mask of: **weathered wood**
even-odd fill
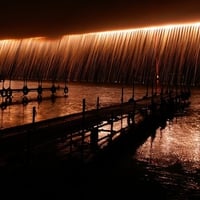
[[[128,131],[129,126],[135,126],[134,120],[137,115],[141,118],[136,124],[143,121],[151,115],[151,118],[163,116],[164,117],[166,113],[175,112],[181,104],[185,102],[180,99],[180,95],[160,96],[156,96],[143,98],[133,101],[126,102],[110,106],[91,110],[88,111],[84,109],[83,112],[41,121],[14,127],[3,129],[0,130],[0,152],[19,151],[23,153],[25,148],[28,153],[31,146],[45,145],[45,143],[55,141],[60,138],[64,138],[66,144],[65,148],[69,148],[69,153],[75,152],[76,155],[88,153],[90,154],[100,148],[100,145],[107,146],[111,144],[118,136],[123,134]],[[114,130],[114,123],[124,119],[131,120],[133,121],[127,123],[127,127],[123,127],[118,131]],[[102,131],[108,133],[100,137],[98,134]],[[107,129],[102,127],[111,127]]]

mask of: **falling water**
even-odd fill
[[[200,23],[189,24],[165,26],[136,29],[118,31],[102,32],[74,35],[65,35],[59,39],[53,40],[41,37],[35,38],[0,40],[0,75],[1,79],[16,80],[16,79],[27,80],[40,80],[79,81],[111,83],[123,81],[127,83],[132,83],[134,78],[136,82],[145,83],[157,73],[163,84],[171,84],[178,83],[196,85],[200,84],[200,72],[198,66],[200,62],[199,54],[200,50]],[[156,61],[159,67],[159,71],[155,72]]]

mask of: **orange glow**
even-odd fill
[[[170,30],[171,29],[177,28],[192,27],[190,26],[194,27],[198,27],[200,26],[200,22],[190,22],[192,23],[187,22],[189,23],[175,24],[169,24],[157,26],[152,26],[144,27],[129,29],[116,30],[112,30],[100,32],[93,32],[82,34],[73,34],[76,35],[92,35],[96,34],[100,35],[100,36],[109,34],[124,33],[132,32],[145,31],[153,31],[165,29],[165,30],[168,29]]]
[[[19,39],[0,40],[0,72],[6,79],[22,77],[37,79],[38,75],[45,79],[52,79],[52,77],[59,79],[69,78],[73,76],[74,81],[80,79],[94,80],[97,76],[103,79],[100,81],[108,81],[111,77],[115,81],[120,79],[122,72],[128,81],[131,81],[134,72],[138,77],[150,75],[150,70],[144,67],[154,67],[160,81],[164,77],[168,82],[166,74],[170,73],[167,69],[174,65],[180,68],[185,63],[187,58],[192,57],[195,63],[195,68],[198,64],[199,60],[199,45],[200,39],[199,32],[200,22],[194,22],[195,23],[172,24],[131,29],[121,30],[113,30],[109,31],[80,34],[63,35],[61,38],[51,39],[43,37],[39,37]],[[125,65],[127,68],[125,73],[124,71]],[[101,70],[95,69],[100,66]],[[188,57],[184,57],[187,52]],[[161,63],[164,67],[161,69]]]
[[[185,23],[173,24],[168,24],[157,26],[151,26],[135,28],[130,29],[112,30],[97,32],[92,32],[80,34],[73,34],[63,35],[61,38],[61,39],[64,37],[69,36],[73,38],[76,38],[82,36],[94,35],[98,35],[101,36],[110,34],[125,33],[131,32],[146,31],[153,31],[165,29],[165,30],[170,29],[178,28],[191,27],[198,27],[200,26],[200,22],[189,22]],[[38,36],[40,37],[36,37],[26,38],[24,39],[45,40],[43,41],[47,40],[51,41],[56,40],[60,40],[60,37],[59,39],[50,39],[46,37],[42,36]],[[8,41],[19,40],[21,39],[3,39],[5,40],[0,40],[0,44],[3,41]]]

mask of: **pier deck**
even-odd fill
[[[69,156],[71,157],[75,156],[87,160],[93,156],[97,152],[108,147],[116,140],[125,134],[131,128],[139,126],[141,122],[150,117],[153,118],[159,113],[159,117],[163,116],[167,113],[175,112],[178,108],[182,107],[185,102],[181,97],[181,95],[173,94],[174,95],[156,96],[143,98],[134,101],[126,102],[110,106],[87,111],[83,109],[83,112],[41,121],[0,130],[0,149],[1,158],[0,162],[6,165],[9,164],[10,157],[21,157],[17,161],[27,159],[27,155],[33,154],[38,155],[45,151],[50,147],[54,146],[54,149],[60,147],[64,153],[62,155],[63,159]]]

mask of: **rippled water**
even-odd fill
[[[168,121],[166,126],[162,131],[160,128],[156,130],[155,138],[149,137],[143,145],[139,147],[136,153],[133,157],[136,161],[142,165],[146,171],[146,175],[147,177],[151,176],[165,188],[169,191],[169,199],[196,199],[200,197],[200,116],[199,114],[200,108],[199,104],[200,94],[199,90],[193,88],[190,107],[185,111],[184,115],[176,117],[172,121]]]
[[[185,110],[184,114],[176,117],[172,121],[167,121],[165,129],[158,128],[155,133],[155,137],[150,137],[139,147],[134,155],[132,155],[132,159],[139,167],[143,169],[145,179],[152,179],[157,182],[168,191],[168,199],[196,199],[200,197],[200,106],[199,102],[200,96],[200,91],[197,89],[192,89],[191,105]],[[97,99],[99,97],[101,107],[121,102],[122,92],[122,87],[118,85],[101,85],[70,83],[68,84],[69,90],[68,97],[64,97],[62,89],[56,93],[59,98],[56,98],[54,102],[51,99],[42,101],[40,104],[35,101],[30,102],[28,105],[24,106],[21,104],[12,105],[1,111],[1,128],[3,128],[32,122],[32,109],[34,105],[37,111],[36,120],[37,121],[82,111],[82,101],[85,97],[86,103],[86,109],[88,110],[96,107]],[[146,92],[144,87],[135,87],[135,99],[140,98],[144,96]],[[124,87],[123,94],[123,100],[126,101],[132,96],[132,87]],[[13,94],[13,101],[21,101],[22,95],[21,93]],[[23,88],[23,83],[19,82],[13,82],[12,85],[15,88]],[[29,99],[33,99],[37,96],[36,92],[29,93]],[[37,83],[28,83],[28,87],[37,87]],[[44,95],[48,97],[52,95],[48,90]],[[51,83],[45,83],[47,87],[51,87]],[[63,88],[62,84],[59,85]]]
[[[17,93],[13,93],[13,101],[17,105],[8,106],[6,110],[1,110],[1,128],[5,128],[26,123],[32,123],[32,109],[35,105],[37,113],[36,117],[36,121],[38,121],[64,115],[80,112],[82,111],[83,103],[84,98],[86,102],[86,110],[95,109],[96,107],[98,96],[101,107],[121,102],[122,88],[117,85],[105,85],[79,84],[74,83],[68,85],[69,88],[68,97],[64,97],[64,93],[63,89],[58,90],[56,94],[57,98],[53,101],[51,101],[51,91],[44,91],[43,96],[49,98],[48,100],[45,100],[38,104],[37,101],[31,101],[28,105],[24,106],[20,103],[22,100],[23,95],[22,92]],[[123,93],[124,101],[127,101],[132,95],[132,88],[124,88]],[[139,87],[135,89],[135,94],[136,98],[139,98],[145,94],[143,87]],[[37,91],[31,92],[27,96],[29,100],[33,100],[37,98]],[[23,82],[12,82],[12,88],[23,88]],[[36,88],[38,87],[37,83],[31,82],[27,84],[28,88]],[[43,83],[43,87],[51,88],[52,84],[50,83]],[[55,85],[64,88],[64,86],[61,82],[59,85],[59,83]],[[5,83],[5,88],[8,88],[8,83]]]

